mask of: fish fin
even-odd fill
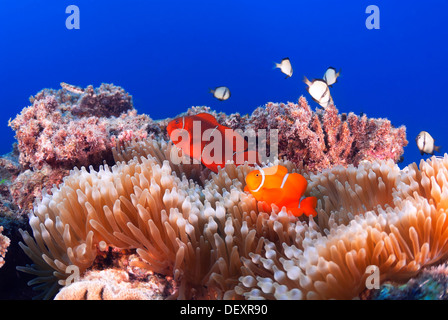
[[[441,148],[441,146],[434,146],[434,151],[439,152],[440,152]]]
[[[300,209],[302,209],[305,214],[305,215],[309,216],[313,216],[313,217],[317,216],[317,212],[315,209],[317,205],[317,198],[315,197],[307,197],[303,199],[300,204]]]
[[[309,80],[308,79],[305,75],[303,81],[303,82],[309,86],[313,85],[311,84],[313,83]]]

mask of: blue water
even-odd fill
[[[409,144],[405,149],[403,165],[420,160],[421,156],[414,140],[421,129],[430,132],[442,149],[448,151],[446,79],[448,50],[448,0],[411,1],[409,5],[404,1],[323,1],[251,1],[247,0],[205,1],[138,0],[122,1],[53,0],[49,1],[0,0],[0,116],[1,154],[9,152],[15,136],[6,123],[29,104],[28,98],[44,88],[58,88],[61,81],[84,87],[90,84],[97,86],[104,82],[120,85],[133,95],[135,108],[155,119],[171,117],[194,105],[206,105],[218,111],[248,113],[269,101],[278,102],[296,101],[303,94],[311,101],[302,77],[321,78],[328,65],[342,69],[342,75],[331,91],[339,112],[365,113],[370,117],[387,117],[395,126],[406,125]],[[65,25],[67,6],[73,4],[80,8],[80,30],[68,30]],[[380,8],[380,30],[366,29],[366,7],[373,4]],[[273,64],[285,57],[290,57],[294,70],[292,78],[286,79],[279,70],[273,70]],[[223,102],[214,99],[207,89],[226,85],[232,90],[232,98]]]

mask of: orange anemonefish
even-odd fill
[[[216,119],[211,114],[205,113],[195,115],[180,117],[173,120],[167,125],[167,132],[173,142],[185,154],[192,158],[200,161],[208,168],[217,173],[219,165],[222,169],[227,161],[233,160],[236,165],[242,165],[246,160],[250,164],[259,164],[259,156],[257,152],[252,150],[248,150],[248,143],[242,136],[232,129],[218,123]]]
[[[246,185],[244,190],[251,193],[257,201],[264,201],[269,205],[274,204],[280,208],[284,207],[296,217],[303,215],[316,217],[317,213],[315,209],[317,205],[317,197],[308,197],[301,199],[307,187],[307,181],[303,176],[297,173],[288,173],[284,166],[276,165],[277,166],[268,167],[250,172],[246,177]]]

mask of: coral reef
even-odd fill
[[[406,138],[406,128],[402,126],[398,128],[393,127],[388,119],[368,119],[366,115],[358,116],[353,113],[345,114],[339,114],[335,106],[331,103],[327,108],[312,111],[306,100],[302,95],[296,103],[269,103],[254,110],[252,114],[242,116],[238,113],[227,115],[222,112],[218,113],[207,107],[192,107],[185,113],[180,115],[190,115],[205,112],[211,113],[220,123],[233,129],[251,130],[267,129],[267,143],[270,144],[270,129],[278,129],[278,157],[287,159],[306,171],[317,172],[339,165],[345,166],[352,164],[356,166],[363,161],[386,160],[391,159],[396,162],[400,159],[408,142]],[[169,119],[160,124],[166,126]]]
[[[45,164],[41,169],[33,169],[35,170],[28,169],[22,172],[14,179],[9,188],[9,191],[16,205],[18,205],[21,210],[18,212],[23,213],[33,209],[33,204],[35,199],[40,197],[43,189],[51,189],[53,185],[58,185],[62,182],[62,178],[68,174],[69,170],[62,168],[52,168]]]
[[[101,84],[101,87],[95,89],[90,85],[85,89],[79,100],[79,103],[73,105],[71,112],[77,116],[91,117],[92,116],[100,118],[100,117],[104,117],[108,118],[112,116],[117,117],[133,109],[132,97],[121,88],[110,84]]]
[[[95,90],[91,85],[85,89],[62,84],[62,90],[43,90],[30,99],[32,105],[26,108],[10,123],[18,140],[18,165],[5,159],[4,173],[11,182],[5,191],[23,213],[30,209],[28,230],[20,230],[23,241],[20,246],[33,263],[17,268],[36,277],[28,283],[41,292],[36,298],[80,299],[150,299],[163,298],[192,299],[340,299],[357,297],[365,288],[366,266],[378,265],[382,281],[410,278],[425,266],[441,261],[447,254],[445,211],[447,204],[448,157],[432,160],[400,170],[395,164],[407,143],[404,127],[394,128],[387,119],[370,119],[350,114],[339,114],[334,105],[312,112],[304,96],[295,104],[269,103],[248,115],[217,113],[206,107],[193,107],[184,114],[211,113],[222,124],[233,129],[266,129],[279,131],[279,163],[287,167],[289,172],[299,172],[309,180],[306,196],[318,197],[318,216],[314,219],[292,217],[281,208],[258,201],[243,191],[246,175],[254,169],[247,165],[237,166],[228,164],[216,174],[198,164],[177,164],[173,160],[180,155],[180,151],[163,137],[169,119],[153,121],[146,115],[137,115],[130,96],[121,88],[104,84]],[[68,280],[73,267],[80,272],[81,279],[72,283]],[[106,265],[111,252],[120,257],[121,264]],[[101,275],[109,280],[99,283]]]
[[[423,267],[433,264],[446,258],[448,253],[448,239],[446,217],[446,197],[441,195],[447,193],[448,163],[448,154],[442,159],[432,158],[426,162],[421,162],[419,170],[414,163],[402,171],[392,163],[362,163],[358,169],[350,166],[346,169],[342,167],[324,171],[311,177],[310,194],[320,195],[318,216],[329,215],[320,225],[311,223],[301,225],[301,232],[297,234],[293,245],[286,244],[280,245],[270,242],[265,243],[265,254],[255,254],[244,261],[245,268],[239,285],[235,288],[236,292],[250,299],[266,298],[349,299],[356,297],[365,287],[367,265],[373,265],[379,268],[381,280],[392,279],[405,279],[415,275]]]
[[[67,277],[66,267],[76,265],[82,274],[93,265],[99,250],[115,247],[135,250],[141,260],[133,262],[133,266],[173,277],[177,285],[173,296],[182,299],[196,298],[303,299],[355,298],[365,289],[366,266],[378,265],[382,280],[412,277],[423,267],[441,261],[448,253],[445,217],[448,170],[448,155],[443,159],[434,158],[401,171],[392,161],[362,162],[358,168],[338,166],[309,176],[310,182],[307,195],[318,196],[318,220],[296,219],[274,206],[268,208],[243,191],[246,174],[254,169],[248,166],[228,165],[217,174],[197,176],[194,165],[173,166],[170,155],[179,151],[164,140],[150,140],[123,146],[113,152],[117,163],[114,167],[103,166],[98,170],[74,169],[59,187],[52,190],[52,195],[45,194],[41,202],[36,205],[30,219],[33,235],[23,232],[24,243],[20,245],[35,263],[18,269],[37,275],[34,283],[39,283],[44,297],[52,297]],[[298,170],[294,164],[282,163],[291,171]],[[188,180],[190,172],[200,181]]]
[[[7,248],[9,247],[10,243],[10,239],[2,234],[3,228],[3,226],[0,226],[0,268],[4,265],[5,261],[4,260],[5,254],[6,256]]]
[[[151,129],[152,121],[147,115],[138,115],[132,104],[131,98],[122,88],[107,84],[103,84],[95,90],[91,85],[81,95],[62,89],[57,91],[45,89],[30,99],[32,105],[24,109],[9,124],[16,133],[20,155],[20,164],[25,168],[40,169],[46,164],[53,168],[71,169],[76,166],[100,165],[105,160],[111,160],[111,151],[116,139],[145,138]]]
[[[40,197],[43,189],[50,190],[54,184],[62,183],[62,179],[73,167],[87,166],[92,165],[97,167],[105,161],[109,163],[113,162],[112,149],[117,142],[146,138],[150,132],[159,132],[159,128],[147,115],[138,115],[132,104],[132,97],[120,87],[109,84],[103,84],[95,90],[91,85],[84,89],[78,88],[62,83],[64,89],[56,90],[44,89],[30,99],[32,105],[23,109],[9,124],[16,133],[18,144],[20,171],[11,187],[10,191],[17,205],[24,210],[32,210],[34,199]]]
[[[304,97],[300,97],[298,104],[291,103],[285,104],[268,103],[265,107],[257,108],[252,114],[248,121],[248,128],[255,129],[279,129],[279,158],[285,157],[307,171],[318,172],[324,169],[339,165],[346,166],[350,164],[357,166],[361,161],[386,160],[391,159],[396,162],[403,153],[403,147],[407,145],[405,127],[393,128],[389,120],[385,119],[368,119],[364,114],[361,118],[352,113],[339,115],[335,106],[331,104],[326,108],[313,112]]]
[[[80,279],[72,284],[61,289],[55,297],[55,300],[159,300],[167,298],[167,289],[170,285],[168,281],[164,279],[160,280],[156,275],[152,275],[143,281],[133,281],[125,270],[117,269],[108,269],[97,271],[89,271]]]

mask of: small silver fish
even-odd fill
[[[416,142],[417,146],[420,151],[421,155],[426,154],[434,155],[434,151],[439,152],[440,152],[440,146],[435,146],[434,144],[435,140],[429,133],[425,131],[421,131],[416,138]]]
[[[60,84],[62,88],[66,90],[75,94],[79,94],[79,95],[84,93],[85,92],[84,89],[81,88],[64,82],[61,82]]]
[[[333,100],[331,96],[329,88],[327,84],[324,80],[318,79],[311,81],[304,77],[304,81],[308,86],[307,90],[313,99],[315,101],[321,106],[325,108],[329,107],[327,106],[333,103]]]
[[[327,84],[330,87],[337,82],[337,78],[340,76],[340,72],[342,71],[336,72],[336,69],[332,67],[329,67],[325,73],[323,77],[323,79]]]
[[[229,88],[228,88],[224,86],[221,86],[214,89],[210,89],[210,93],[212,93],[216,99],[221,100],[219,101],[224,101],[230,98],[231,94]]]
[[[275,68],[279,68],[280,69],[282,73],[286,74],[286,78],[292,77],[293,71],[290,60],[289,58],[285,58],[283,59],[282,59],[281,63],[277,63],[275,64]]]

